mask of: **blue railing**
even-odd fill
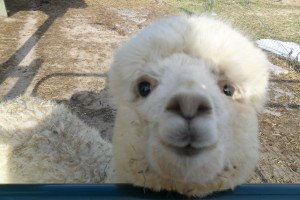
[[[0,200],[25,200],[30,199],[34,200],[39,199],[53,199],[57,200],[61,199],[68,200],[86,200],[103,199],[107,200],[116,199],[129,200],[142,199],[146,200],[147,199],[186,199],[185,197],[176,193],[164,191],[165,192],[153,192],[146,189],[133,187],[129,185],[114,185],[74,184],[41,184],[23,185],[17,184],[19,185],[0,185]],[[257,200],[261,199],[265,200],[270,199],[274,200],[278,199],[289,200],[300,200],[300,184],[246,184],[240,186],[233,190],[216,193],[203,199],[225,199],[253,199]]]

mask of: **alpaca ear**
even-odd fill
[[[259,96],[256,96],[251,99],[252,102],[256,111],[259,113],[262,113],[263,112],[267,101],[267,97],[265,96],[267,96],[266,91],[265,93]]]
[[[262,79],[256,83],[259,86],[255,88],[252,88],[252,94],[250,99],[251,103],[254,107],[257,112],[259,113],[263,112],[266,104],[268,100],[268,73],[267,75],[266,73],[265,78],[262,82]]]
[[[270,68],[271,63],[268,61],[267,61],[265,73],[264,72],[261,76],[262,82],[263,91],[259,96],[261,104],[257,106],[257,112],[261,113],[262,111],[263,113],[264,109],[269,97],[268,92],[269,84]]]

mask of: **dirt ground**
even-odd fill
[[[11,0],[5,2],[9,12],[9,18],[0,17],[0,101],[14,98],[20,95],[30,95],[65,103],[83,120],[88,124],[98,129],[100,134],[110,140],[112,134],[112,130],[115,113],[115,109],[111,102],[106,86],[106,77],[111,61],[113,53],[120,44],[141,29],[156,19],[172,14],[170,5],[153,0],[129,1],[105,0]],[[300,74],[297,70],[298,65],[291,65],[284,60],[270,56],[272,62],[282,67],[281,71],[273,71],[270,83],[270,99],[264,112],[260,115],[261,131],[261,161],[250,182],[255,183],[300,183]]]

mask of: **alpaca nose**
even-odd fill
[[[212,109],[211,103],[207,97],[197,94],[178,94],[173,97],[168,103],[166,109],[168,111],[173,112],[179,115],[188,121],[189,121],[198,116],[207,114],[211,113]]]

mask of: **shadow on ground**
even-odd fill
[[[20,0],[11,0],[6,2],[8,11],[9,9],[9,16],[13,16],[20,11],[41,11],[47,14],[48,16],[47,20],[40,26],[38,28],[20,48],[16,50],[14,54],[10,56],[6,62],[0,64],[0,68],[5,70],[4,74],[0,78],[0,85],[10,76],[9,72],[13,71],[21,66],[19,66],[22,61],[34,47],[39,41],[56,19],[62,16],[66,13],[69,8],[85,8],[86,6],[84,0]],[[25,76],[19,76],[19,79],[12,89],[8,93],[4,99],[11,99],[17,96],[24,94],[27,88],[30,84],[39,69],[43,63],[41,59],[37,59],[28,66],[24,66],[32,72]],[[17,88],[19,92],[17,94]]]
[[[112,136],[113,136],[112,132],[116,113],[116,110],[112,104],[109,103],[111,98],[107,89],[105,89],[98,92],[87,91],[83,91],[78,93],[73,94],[71,98],[67,103],[66,101],[63,103],[67,104],[76,115],[87,124],[92,127],[98,129],[101,136],[107,140],[112,141]]]
[[[65,11],[70,8],[84,8],[87,6],[84,0],[8,0],[10,1],[6,1],[6,5],[8,12],[9,16],[13,16],[14,15],[20,11],[41,11],[45,13],[49,16],[56,15],[54,16],[64,15]],[[55,9],[52,8],[55,7]]]
[[[116,110],[111,103],[111,97],[109,93],[107,88],[103,88],[105,89],[96,92],[90,91],[81,91],[77,93],[73,94],[69,100],[63,99],[56,99],[56,102],[63,103],[69,107],[77,116],[87,124],[92,127],[98,129],[102,137],[108,140],[112,141],[112,131]],[[106,74],[96,73],[54,73],[44,77],[39,81],[38,81],[33,90],[31,96],[38,96],[38,92],[39,88],[43,83],[52,78],[63,77],[97,77],[101,78],[106,77]]]

